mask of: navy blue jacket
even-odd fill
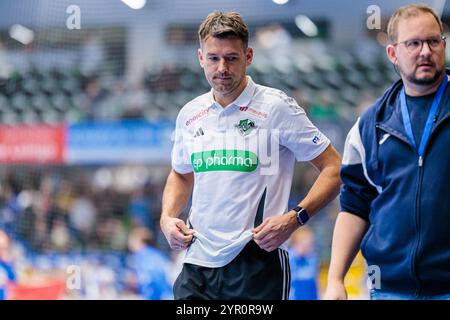
[[[420,161],[416,150],[408,139],[402,120],[399,94],[403,85],[400,79],[360,117],[347,136],[341,172],[342,186],[340,200],[342,210],[356,215],[368,221],[369,228],[361,244],[361,250],[369,266],[374,264],[380,268],[381,290],[419,295],[450,294],[450,99],[450,86],[449,84],[442,98],[424,154],[423,161]]]

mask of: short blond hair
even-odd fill
[[[200,46],[207,39],[212,36],[213,37],[224,39],[227,38],[234,38],[241,39],[243,43],[244,49],[245,51],[248,47],[249,33],[248,28],[243,19],[241,15],[237,12],[225,12],[216,11],[209,14],[201,24],[198,31]]]
[[[411,17],[415,17],[422,13],[428,13],[432,15],[436,20],[439,26],[441,34],[443,33],[443,25],[438,15],[435,10],[426,5],[418,4],[411,4],[402,7],[395,11],[390,18],[387,29],[388,38],[391,43],[395,43],[398,39],[398,35],[397,31],[398,23],[401,19],[407,19]]]

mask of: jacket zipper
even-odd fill
[[[416,262],[418,258],[418,254],[421,242],[420,223],[420,208],[421,190],[423,179],[423,163],[424,159],[423,156],[419,156],[418,161],[418,166],[419,174],[416,195],[416,206],[415,211],[417,239],[417,242],[413,249],[413,258],[411,262],[411,270],[416,282],[415,297],[420,297],[422,289],[421,282],[416,270]],[[433,130],[430,135],[429,139],[431,139],[434,133],[440,125],[442,125],[450,116],[446,116],[437,123],[441,109],[440,108],[434,118],[433,125],[435,126]],[[424,150],[424,155],[428,145],[427,143]]]
[[[421,286],[420,281],[416,272],[416,264],[418,249],[420,242],[420,204],[421,188],[423,176],[423,157],[419,155],[418,160],[418,168],[419,172],[417,185],[415,207],[415,227],[417,236],[415,245],[413,247],[411,254],[411,271],[413,279],[416,285],[416,288],[414,293],[417,298],[420,294],[421,290]],[[412,148],[413,148],[409,140],[404,137],[400,135],[394,130],[393,130],[388,127],[378,124],[375,126],[388,133],[402,141],[406,143]]]
[[[416,239],[416,243],[413,248],[412,252],[411,267],[412,274],[416,284],[415,296],[419,298],[421,291],[421,284],[416,269],[416,262],[421,240],[420,225],[420,207],[421,189],[423,177],[423,157],[419,155],[418,164],[418,181],[416,193],[415,214],[415,224],[417,236]]]

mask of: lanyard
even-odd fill
[[[444,78],[441,83],[436,93],[430,110],[428,116],[423,134],[421,139],[420,144],[418,149],[415,141],[412,129],[410,116],[408,110],[406,100],[405,88],[403,87],[400,94],[401,110],[404,126],[409,139],[418,153],[419,157],[423,158],[423,153],[427,142],[430,136],[431,130],[433,123],[433,119],[435,116],[442,97],[446,87],[447,81],[447,75],[445,74]]]

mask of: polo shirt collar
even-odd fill
[[[256,85],[255,84],[250,76],[246,76],[248,80],[247,86],[246,87],[240,95],[231,103],[226,107],[228,107],[234,105],[234,106],[243,107],[247,106],[251,101],[254,95],[256,89]],[[214,99],[213,90],[214,89],[211,89],[208,95],[208,108],[214,107],[215,105],[219,106]]]

